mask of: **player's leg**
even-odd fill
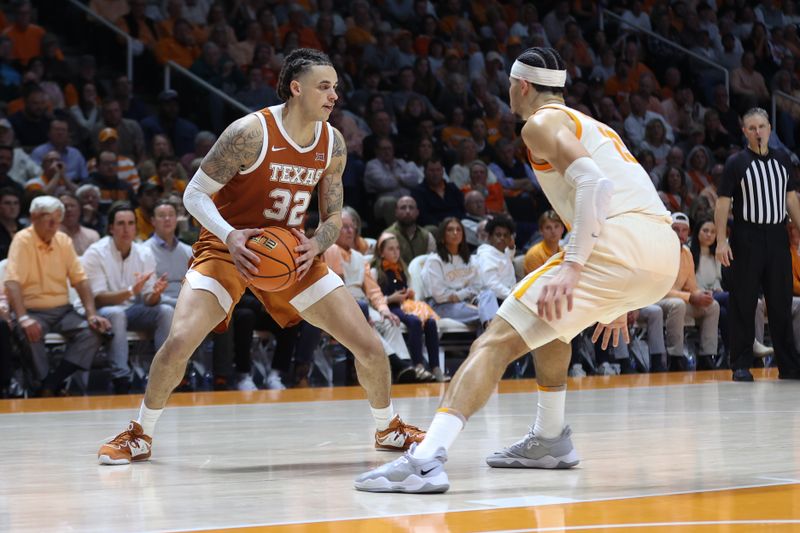
[[[366,392],[376,425],[376,448],[384,450],[404,450],[413,444],[422,440],[424,433],[414,426],[406,425],[394,412],[390,397],[391,378],[388,359],[377,333],[368,323],[351,294],[341,285],[329,292],[318,301],[300,312],[302,318],[311,324],[327,332],[353,353],[359,382]]]
[[[170,395],[183,377],[187,361],[205,337],[214,327],[225,319],[226,313],[213,293],[200,289],[195,289],[187,282],[183,286],[179,295],[168,336],[156,354],[150,368],[148,383],[144,400],[141,406],[138,419],[130,423],[127,429],[102,446],[98,454],[98,459],[101,464],[114,465],[146,460],[150,457],[154,427]]]
[[[369,403],[374,408],[384,408],[390,405],[390,388],[391,380],[388,360],[377,334],[369,325],[353,297],[344,287],[338,287],[300,313],[303,319],[333,336],[336,340],[353,353],[360,384],[365,389]]]

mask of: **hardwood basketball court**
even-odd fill
[[[363,494],[352,489],[352,478],[396,455],[373,450],[373,423],[361,388],[334,388],[275,391],[176,394],[158,424],[151,462],[120,467],[97,466],[95,454],[102,439],[118,432],[136,412],[142,396],[89,397],[0,401],[0,532],[81,531],[147,532],[164,531],[305,531],[348,532],[414,531],[431,532],[484,531],[800,531],[800,388],[796,381],[777,381],[775,369],[755,371],[756,383],[732,383],[729,371],[571,378],[566,413],[582,463],[571,471],[489,469],[482,459],[489,453],[520,438],[532,422],[536,407],[535,380],[503,381],[485,409],[472,418],[451,453],[447,466],[452,488],[444,495]],[[443,384],[395,386],[395,407],[407,421],[425,427],[431,421]]]

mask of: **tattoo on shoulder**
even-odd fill
[[[205,157],[201,165],[203,169],[211,178],[220,183],[227,183],[236,173],[249,167],[255,163],[261,150],[263,141],[263,132],[260,124],[255,125],[241,120],[230,125],[219,138]]]
[[[346,156],[347,153],[346,144],[341,133],[337,129],[333,129],[334,136],[332,153],[332,157],[337,157]]]

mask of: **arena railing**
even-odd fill
[[[606,8],[599,10],[599,26],[602,31],[605,23],[604,17],[609,17],[620,23],[628,26],[634,29],[638,32],[645,34],[664,43],[701,62],[723,72],[725,83],[726,92],[730,97],[730,88],[729,73],[727,69],[720,64],[702,56],[678,44],[671,40],[638,25],[625,20],[620,16]]]
[[[134,78],[133,59],[133,38],[115,25],[107,19],[99,15],[77,0],[67,0],[70,4],[82,11],[88,16],[95,20],[126,41],[126,55],[127,77],[132,83]]]
[[[800,104],[800,98],[794,96],[779,90],[773,90],[771,98],[771,111],[772,127],[775,128],[777,123],[777,101],[779,97],[789,100],[797,104]]]
[[[203,79],[187,69],[171,60],[164,65],[164,89],[168,91],[171,87],[172,70],[174,70],[187,78],[195,84],[218,97],[231,106],[240,111],[246,114],[252,112],[249,108],[240,102],[216,87],[210,84]]]

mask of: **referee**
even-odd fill
[[[792,278],[790,250],[785,223],[787,209],[794,223],[800,228],[800,202],[790,180],[792,166],[787,153],[769,150],[768,144],[771,128],[766,111],[760,108],[752,108],[743,115],[743,131],[748,143],[747,148],[729,158],[726,163],[715,211],[715,222],[717,234],[716,258],[723,266],[731,266],[731,280],[729,309],[730,355],[734,381],[754,381],[749,369],[753,360],[754,318],[758,295],[762,287],[765,296],[773,345],[781,379],[800,379],[800,358],[794,348],[791,324]],[[730,245],[725,239],[728,216],[732,202],[734,219]]]

